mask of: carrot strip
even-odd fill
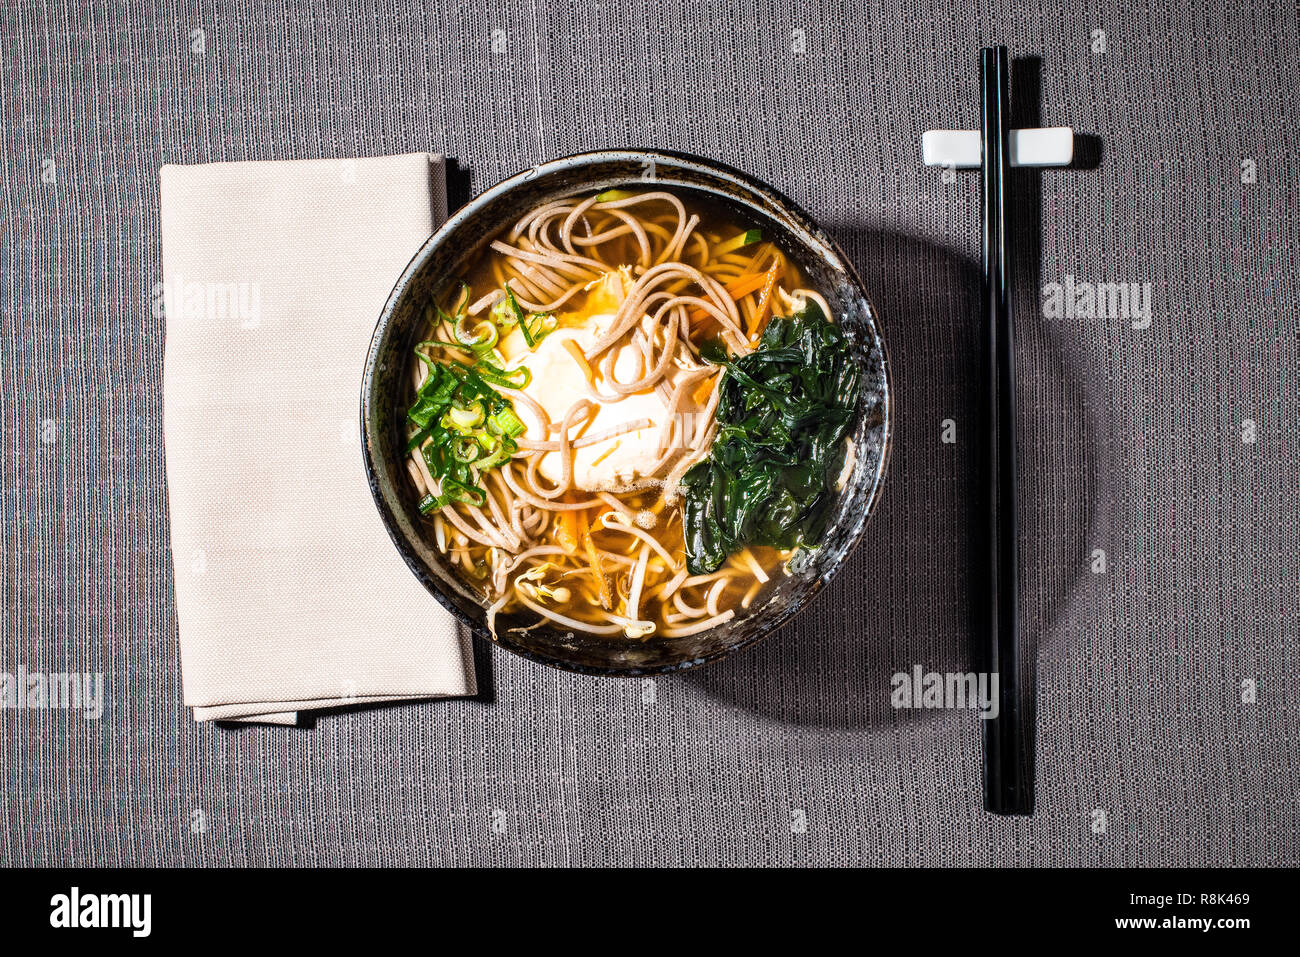
[[[751,274],[739,277],[724,288],[733,299],[738,301],[746,295],[759,289],[765,284],[770,271]],[[778,267],[772,266],[773,271]]]
[[[611,590],[592,536],[586,509],[561,511],[557,527],[556,538],[568,554],[576,554],[579,548],[584,548],[591,572],[597,585],[602,607],[611,611],[613,607]],[[562,500],[567,503],[571,501],[570,493],[566,493]]]
[[[778,264],[774,264],[768,272],[749,331],[751,343],[755,343],[761,335],[770,316],[774,291],[778,276]]]
[[[767,271],[748,273],[740,276],[724,287],[729,296],[737,302],[753,292],[773,286],[784,275],[784,265],[779,256]],[[716,324],[716,320],[702,308],[696,307],[689,314],[692,324],[692,340],[698,342],[702,337],[699,333]]]
[[[770,243],[763,243],[757,247],[751,259],[742,272],[742,274],[748,273],[763,272],[765,271],[759,268],[761,262],[765,260],[769,255],[776,256],[776,248]]]
[[[619,448],[621,444],[621,440],[616,440],[607,450],[591,462],[592,467],[598,465],[610,455]]]
[[[716,375],[709,375],[704,377],[694,390],[692,394],[692,399],[696,405],[703,405],[711,393],[716,383]]]
[[[556,532],[557,540],[566,553],[571,555],[576,554],[581,545],[581,541],[579,529],[579,516],[585,516],[585,510],[566,510],[558,513],[558,522]],[[567,504],[570,497],[566,494],[564,498]]]
[[[594,383],[594,376],[589,364],[586,359],[581,348],[575,340],[571,339],[566,339],[562,344],[569,352],[581,369],[589,385]]]

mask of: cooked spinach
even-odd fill
[[[843,438],[854,417],[860,385],[860,372],[843,332],[812,302],[799,314],[771,319],[755,352],[731,361],[719,344],[707,344],[700,352],[706,360],[725,367],[716,414],[718,432],[709,456],[689,470],[683,478],[683,516],[689,572],[700,575],[717,570],[731,554],[748,544],[787,548],[816,546],[824,535],[834,497],[833,484],[844,464],[845,448]]]

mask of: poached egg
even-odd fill
[[[530,351],[517,327],[501,343],[510,369],[526,367],[532,377],[527,387],[519,391],[538,404],[557,428],[575,403],[586,400],[595,406],[570,430],[570,440],[597,435],[637,421],[641,427],[573,450],[573,487],[594,492],[646,478],[659,458],[658,445],[668,409],[656,388],[621,396],[614,393],[603,370],[612,374],[614,381],[625,385],[645,377],[648,372],[645,355],[631,333],[589,365],[579,357],[611,329],[624,296],[624,273],[612,272],[593,283],[582,310],[556,314],[557,326]],[[558,428],[548,432],[528,404],[516,401],[514,409],[526,426],[525,437],[537,441],[558,441]],[[559,452],[543,452],[537,470],[553,485],[562,479],[562,461]],[[671,361],[663,379],[672,387],[682,371]],[[641,327],[645,335],[650,321],[644,318]],[[594,390],[588,387],[588,369],[593,379]],[[608,397],[598,399],[593,391]]]

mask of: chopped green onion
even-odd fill
[[[469,346],[456,342],[452,342],[434,339],[436,340],[424,340],[416,344],[416,349],[427,348],[443,348],[457,350],[463,352],[474,352]],[[429,358],[420,353],[416,353],[423,358]]]
[[[487,454],[478,465],[483,469],[495,467],[505,462],[512,455],[506,448],[502,437],[486,436],[493,443],[487,450]]]
[[[482,451],[478,439],[473,436],[467,436],[455,441],[451,446],[453,457],[459,462],[467,464],[472,463],[479,459]]]
[[[512,306],[509,296],[503,295],[493,306],[490,312],[490,318],[503,327],[514,326],[518,320],[515,310]]]
[[[433,426],[428,426],[420,430],[409,439],[406,448],[408,454],[412,452],[421,445],[429,436],[432,430]]]
[[[415,404],[408,411],[408,418],[423,429],[427,429],[437,413],[444,407],[445,403],[439,399],[434,391],[421,393]]]
[[[466,434],[470,431],[482,425],[486,416],[482,401],[476,401],[467,409],[450,408],[443,417],[442,422],[443,427],[452,429],[462,434]]]
[[[454,334],[463,347],[476,353],[485,352],[493,348],[499,340],[499,334],[496,326],[491,321],[485,321],[478,324],[472,334],[468,327],[466,315],[461,314],[454,323]]]
[[[557,321],[552,313],[529,313],[523,325],[527,327],[533,336],[535,343],[538,343],[557,328]],[[535,327],[527,324],[532,322],[536,322]]]
[[[483,381],[499,386],[516,390],[522,390],[527,388],[531,381],[531,372],[523,365],[511,370],[504,370],[481,359],[477,366],[470,371]]]
[[[524,314],[510,287],[486,320],[472,325],[466,317],[469,287],[463,285],[452,317],[434,303],[429,307],[430,324],[450,323],[457,342],[434,339],[418,342],[414,353],[429,371],[406,415],[415,427],[407,439],[407,454],[418,452],[441,491],[427,494],[417,503],[422,515],[456,502],[480,507],[487,502],[487,492],[478,484],[483,471],[506,463],[520,448],[514,438],[526,430],[509,400],[496,389],[524,389],[532,380],[527,367],[504,368],[505,361],[496,349],[502,327],[518,324],[531,348],[556,326],[554,315],[540,313]],[[465,362],[450,355],[437,361],[425,351],[444,349],[469,357]]]
[[[508,301],[519,325],[525,340],[530,350],[535,349],[535,343],[527,324],[526,317],[515,296],[510,286],[506,285],[505,290]]]
[[[457,302],[454,311],[455,314],[459,316],[464,315],[469,303],[470,287],[467,282],[462,281],[459,286]]]
[[[514,411],[508,406],[493,414],[490,421],[496,424],[503,433],[513,438],[526,431],[526,427]]]
[[[442,482],[443,495],[451,501],[478,506],[485,504],[486,500],[486,493],[483,489],[465,484],[454,479],[444,478]]]

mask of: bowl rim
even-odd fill
[[[825,582],[839,573],[845,561],[857,550],[879,503],[891,456],[894,433],[894,388],[883,319],[842,247],[797,203],[756,177],[721,162],[689,153],[653,148],[622,148],[587,151],[549,160],[512,174],[467,200],[421,244],[401,272],[380,311],[368,345],[360,389],[359,419],[362,457],[371,497],[388,535],[409,569],[433,597],[475,636],[535,662],[576,674],[610,677],[648,677],[691,669],[726,657],[771,635],[804,610]],[[797,601],[787,603],[751,636],[704,655],[668,664],[647,667],[595,666],[572,662],[525,647],[507,634],[493,636],[483,621],[466,614],[446,595],[398,527],[397,517],[380,487],[369,432],[370,398],[379,348],[399,302],[424,259],[482,208],[537,177],[612,161],[649,163],[664,160],[670,167],[691,170],[729,181],[769,202],[834,257],[835,264],[847,275],[859,297],[866,303],[879,347],[884,410],[879,458],[862,517],[852,535],[852,540],[833,572]]]

